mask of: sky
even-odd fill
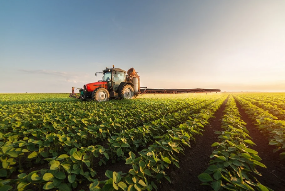
[[[127,70],[132,67],[137,71],[141,79],[141,86],[152,88],[218,88],[224,91],[285,91],[285,0],[238,0],[234,1],[222,0],[176,0],[106,0],[102,1],[56,0],[41,1],[33,0],[17,1],[13,0],[7,1],[2,0],[0,4],[0,93],[64,93],[71,92],[71,87],[81,87],[85,84],[101,80],[102,75],[95,76],[94,72],[100,72],[107,67],[115,67]]]

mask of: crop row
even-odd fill
[[[278,105],[267,102],[265,102],[262,100],[258,100],[246,97],[246,96],[241,97],[246,100],[251,102],[253,104],[267,111],[271,114],[277,117],[278,119],[283,120],[285,119],[285,110],[282,109],[278,107]]]
[[[185,146],[190,146],[190,140],[195,140],[195,136],[202,133],[203,127],[207,124],[209,119],[221,105],[224,101],[226,97],[223,97],[206,108],[201,110],[199,114],[190,114],[188,120],[184,123],[178,126],[168,130],[166,134],[156,137],[156,141],[147,148],[139,152],[137,157],[133,152],[129,152],[129,158],[126,159],[126,164],[132,165],[132,167],[126,175],[118,172],[107,171],[106,176],[110,179],[103,181],[93,180],[89,187],[92,190],[107,190],[111,188],[124,190],[150,190],[158,188],[153,180],[155,179],[159,182],[162,178],[166,178],[169,182],[170,180],[165,171],[172,163],[178,167],[179,167],[179,163],[177,153],[183,152]]]
[[[212,144],[215,149],[210,157],[212,159],[210,162],[210,166],[201,174],[197,177],[203,182],[203,185],[210,185],[215,191],[220,190],[269,190],[258,181],[255,177],[255,175],[261,175],[256,169],[257,165],[265,168],[265,165],[259,162],[261,159],[258,155],[257,151],[249,148],[249,146],[254,145],[245,126],[245,122],[240,119],[240,115],[238,109],[232,96],[230,96],[227,103],[222,120],[222,132],[217,131],[219,141]]]
[[[3,169],[9,169],[10,173],[6,172],[7,176],[17,170],[16,165],[21,171],[23,164],[30,162],[43,162],[43,159],[51,157],[56,157],[69,151],[74,148],[79,148],[84,151],[88,151],[101,154],[106,157],[99,159],[99,164],[105,163],[109,159],[109,155],[114,156],[114,149],[119,157],[123,157],[124,151],[134,145],[133,150],[140,146],[145,146],[142,144],[146,144],[148,139],[151,140],[151,137],[157,133],[162,133],[163,128],[159,128],[155,130],[150,131],[153,127],[166,125],[174,122],[179,123],[188,112],[197,110],[206,104],[209,104],[213,100],[209,100],[200,104],[197,102],[192,102],[197,104],[191,107],[186,104],[187,108],[173,113],[168,114],[162,118],[146,124],[140,127],[123,130],[119,133],[109,136],[107,144],[110,145],[106,148],[98,144],[94,146],[90,145],[87,147],[79,147],[73,144],[69,144],[70,137],[72,133],[67,134],[56,132],[48,133],[44,135],[46,132],[41,129],[36,129],[41,134],[38,139],[34,139],[34,137],[25,137],[21,140],[18,139],[18,135],[13,135],[6,138],[6,142],[2,142],[1,153]],[[3,139],[3,133],[0,137],[0,139]]]
[[[5,105],[11,105],[18,104],[31,103],[50,102],[71,102],[76,101],[75,99],[73,100],[69,98],[68,99],[68,94],[61,93],[55,94],[42,94],[36,93],[30,94],[27,93],[23,94],[0,94],[0,104]]]
[[[18,180],[10,180],[10,183],[18,182],[18,190],[25,189],[29,184],[36,185],[40,185],[44,182],[51,179],[46,178],[53,175],[53,187],[61,188],[61,189],[72,186],[72,187],[76,187],[78,183],[85,179],[90,180],[96,175],[96,171],[92,169],[99,160],[99,164],[115,156],[124,158],[124,153],[128,151],[136,151],[133,142],[136,142],[136,147],[143,147],[149,142],[143,143],[140,136],[144,138],[150,136],[149,141],[152,141],[154,135],[163,133],[163,127],[166,131],[169,126],[175,125],[175,119],[176,121],[176,126],[181,119],[185,120],[187,114],[197,112],[202,108],[214,101],[210,99],[208,100],[204,100],[202,104],[201,101],[194,102],[196,108],[188,106],[187,110],[182,110],[166,115],[163,119],[155,120],[153,124],[147,125],[137,128],[126,129],[119,134],[115,134],[115,136],[108,136],[109,146],[105,147],[101,145],[90,146],[86,147],[80,147],[69,149],[65,149],[64,152],[54,154],[52,158],[48,158],[45,155],[50,146],[41,150],[39,146],[32,148],[36,150],[28,154],[24,154],[29,149],[23,150],[20,146],[28,146],[21,142],[22,143],[17,142],[17,137],[10,136],[8,142],[12,140],[14,146],[16,140],[18,148],[12,148],[6,145],[2,146],[2,163],[1,176],[4,177],[8,175],[6,168],[10,170],[8,166],[18,162],[21,163],[21,160],[29,160],[36,159],[36,161],[43,161],[42,158],[49,162],[49,170],[42,169],[39,171],[34,171],[28,174],[23,173],[18,175]],[[33,139],[28,139],[28,143],[35,143]],[[52,187],[51,184],[46,184],[45,189]],[[140,137],[134,138],[134,134],[136,134]],[[55,138],[49,141],[54,142]],[[40,178],[38,178],[41,174],[44,175]],[[70,173],[66,176],[64,173]],[[64,137],[60,138],[65,141]],[[24,153],[20,152],[24,150]],[[50,173],[45,176],[46,173]]]
[[[93,130],[95,126],[95,131],[102,129],[106,126],[110,127],[114,131],[118,132],[123,128],[134,127],[132,126],[143,124],[144,122],[158,118],[168,113],[185,108],[193,103],[186,100],[173,100],[170,102],[158,102],[146,101],[138,103],[127,103],[127,102],[119,104],[113,103],[103,104],[84,104],[80,105],[77,103],[70,104],[62,103],[38,104],[26,105],[27,107],[20,106],[16,107],[3,108],[0,116],[1,122],[1,132],[8,135],[17,135],[21,136],[21,131],[28,135],[36,137],[32,132],[37,129],[46,130],[45,134],[56,131],[63,131],[65,134],[69,132],[74,133],[80,129],[82,134],[90,132],[93,136]],[[87,132],[82,132],[83,129]]]
[[[251,94],[239,95],[239,97],[246,98],[250,98],[252,100],[258,101],[265,104],[267,103],[273,106],[275,110],[276,109],[285,110],[285,107],[284,98],[283,94],[267,94],[253,93],[255,94]]]
[[[274,116],[267,111],[262,109],[263,108],[258,107],[250,102],[238,96],[236,96],[237,101],[239,102],[241,106],[246,112],[250,118],[256,122],[259,130],[264,134],[269,137],[269,144],[272,145],[276,146],[276,148],[273,152],[280,151],[280,154],[281,158],[285,158],[285,121],[283,120],[279,120]]]

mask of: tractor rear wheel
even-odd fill
[[[121,92],[120,94],[122,99],[130,99],[134,98],[134,90],[132,86],[130,85],[125,85],[121,91]]]
[[[110,97],[108,90],[104,88],[99,88],[95,90],[92,92],[92,99],[99,102],[106,101],[108,101]]]

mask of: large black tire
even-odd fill
[[[106,101],[108,101],[110,97],[108,90],[104,88],[97,88],[99,89],[95,89],[92,93],[92,99],[99,102]]]
[[[128,84],[129,85],[125,85],[120,92],[120,97],[123,99],[133,99],[135,95],[134,90],[132,86]]]
[[[86,99],[86,91],[83,90],[85,89],[80,89],[79,92],[80,92],[79,99],[83,100],[84,102]]]

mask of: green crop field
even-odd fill
[[[187,156],[185,149],[191,147],[196,148],[193,144],[197,138],[202,137],[207,128],[212,124],[211,119],[219,118],[216,112],[221,111],[221,125],[214,128],[215,132],[210,135],[217,138],[209,147],[205,147],[211,154],[205,157],[208,166],[204,166],[204,170],[198,170],[196,177],[200,184],[207,185],[209,189],[218,190],[270,190],[270,186],[258,180],[261,174],[257,169],[266,167],[262,160],[262,156],[252,146],[259,144],[252,139],[253,135],[246,128],[247,121],[241,117],[241,108],[253,123],[255,128],[266,138],[262,140],[272,149],[266,155],[277,153],[279,157],[274,160],[281,162],[285,155],[285,94],[269,93],[243,93],[236,94],[212,93],[207,94],[144,95],[132,100],[113,100],[105,102],[84,101],[68,98],[68,94],[0,94],[0,191],[13,190],[58,190],[62,191],[75,190],[126,190],[130,191],[141,190],[162,190],[160,184],[172,181],[170,169],[178,169],[181,165],[180,160]]]

